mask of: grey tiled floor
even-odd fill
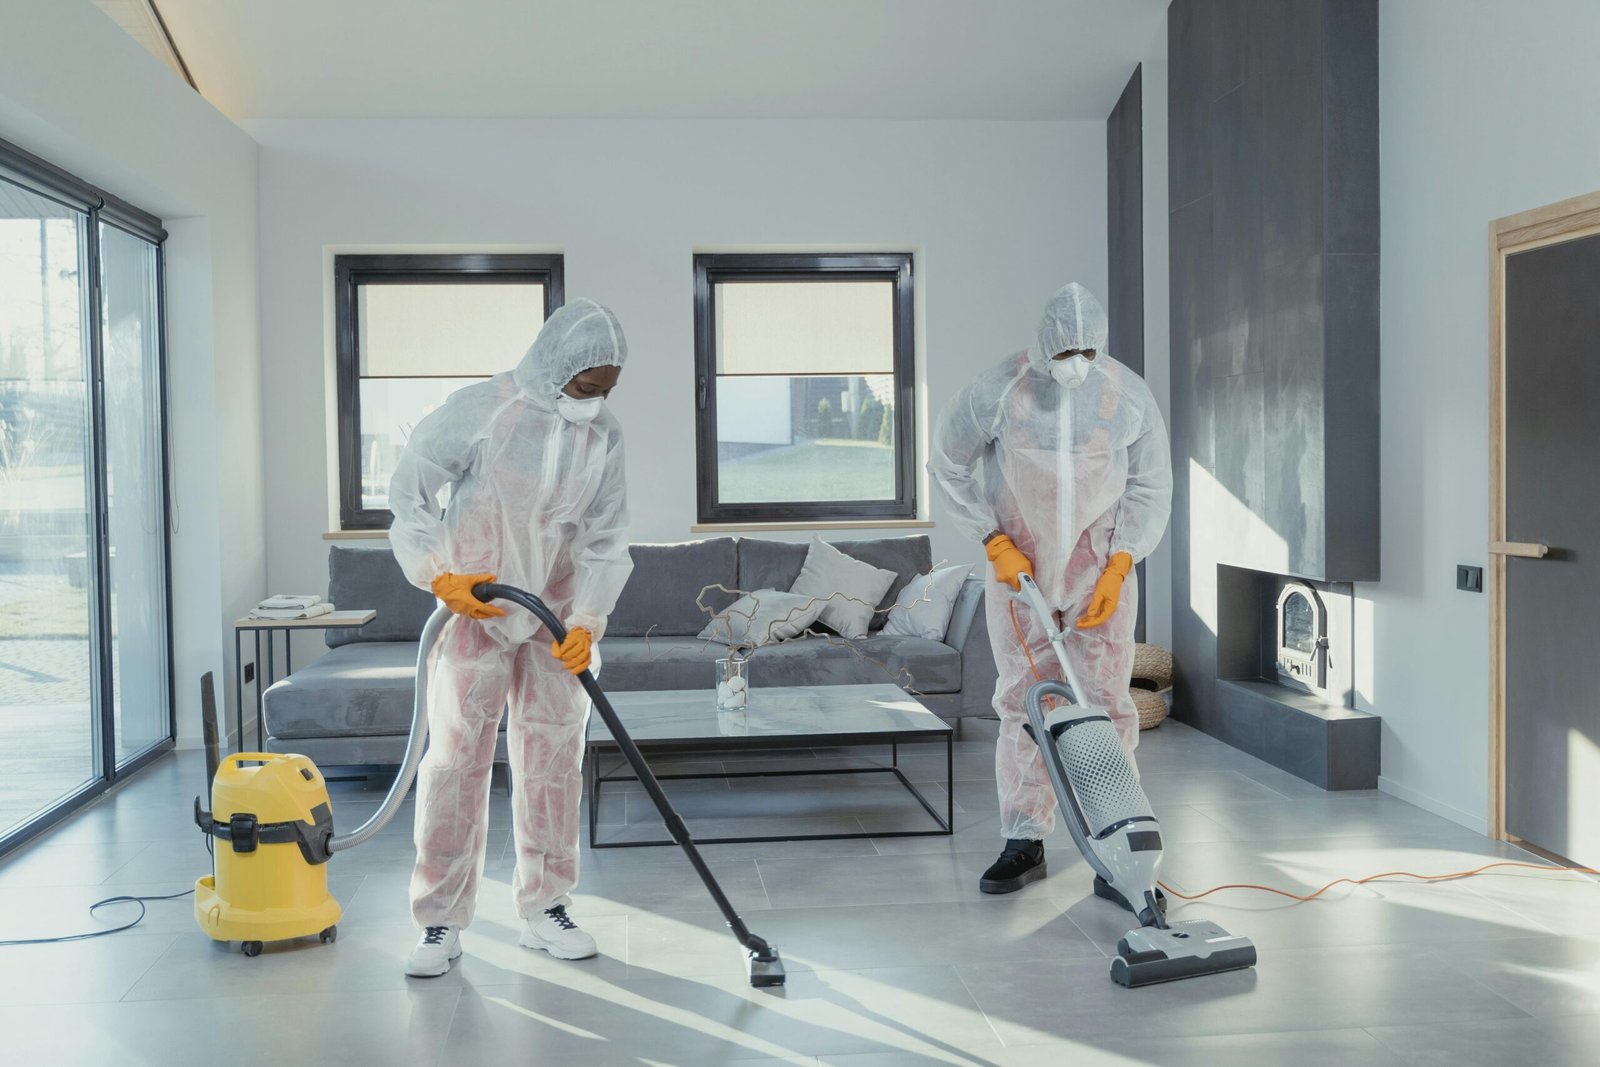
[[[676,848],[587,851],[574,913],[600,942],[600,959],[566,964],[519,948],[511,896],[510,803],[495,795],[488,871],[463,961],[447,978],[409,981],[400,966],[415,937],[406,911],[411,803],[381,837],[332,861],[331,886],[345,907],[338,944],[293,943],[251,959],[198,933],[187,901],[154,904],[138,929],[90,942],[0,949],[0,1043],[6,1063],[113,1064],[707,1064],[966,1065],[1077,1064],[1580,1064],[1600,1061],[1600,893],[1590,880],[1516,872],[1433,886],[1380,884],[1297,907],[1260,894],[1230,893],[1176,910],[1183,917],[1209,916],[1257,941],[1262,959],[1256,970],[1130,991],[1109,982],[1106,958],[1130,920],[1089,893],[1089,873],[1061,832],[1048,843],[1051,877],[1012,897],[983,897],[975,882],[999,846],[989,745],[969,742],[958,750],[954,837],[707,846],[707,856],[752,928],[781,947],[791,976],[783,992],[754,992],[744,983],[739,951]],[[1326,794],[1171,722],[1143,736],[1142,767],[1167,837],[1166,880],[1191,889],[1231,880],[1310,888],[1337,876],[1395,869],[1448,872],[1517,853],[1383,794]],[[196,754],[176,755],[0,865],[0,939],[68,933],[93,927],[85,905],[110,894],[182,891],[209,863],[187,811],[201,776]],[[920,808],[872,775],[856,778],[671,784],[698,833],[769,832],[775,823],[807,829],[887,831],[926,824]],[[638,789],[619,788],[600,813],[606,836],[656,832],[653,815]],[[348,827],[372,810],[379,793],[344,786],[335,793],[336,818]],[[904,764],[942,802],[943,756],[910,753]],[[834,753],[797,753],[774,765],[801,766]]]

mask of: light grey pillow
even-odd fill
[[[817,620],[822,608],[821,602],[803,595],[763,588],[742,597],[719,614],[697,636],[702,640],[747,648],[772,644],[795,637],[803,632]]]
[[[882,631],[885,635],[917,637],[942,641],[947,631],[954,604],[971,570],[972,565],[953,565],[914,578],[904,589],[889,613],[887,622]]]
[[[831,545],[813,538],[801,571],[791,588],[791,592],[823,600],[819,621],[847,639],[866,637],[875,610],[897,578],[896,572],[877,568],[847,555]]]

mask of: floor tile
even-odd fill
[[[980,960],[1101,958],[1100,949],[1049,899],[1016,897],[1003,902],[910,904],[776,909],[749,915],[750,929],[777,947],[790,970],[836,970],[879,967],[948,965]],[[724,925],[712,917],[665,917],[640,914],[629,918],[628,963],[672,975],[741,974],[743,965],[738,946]]]
[[[618,978],[626,976],[627,919],[621,916],[585,918],[582,926],[596,938],[601,955],[593,960],[559,961],[542,952],[523,948],[517,943],[522,927],[516,920],[478,920],[463,934],[463,958],[448,974],[436,979],[413,979],[403,973],[405,960],[419,937],[412,923],[342,925],[337,942],[325,945],[312,938],[269,944],[259,957],[246,958],[235,945],[217,943],[198,935],[177,939],[121,999],[156,1001],[406,989],[422,986],[446,988],[566,980],[575,972]]]
[[[1370,1032],[1410,1067],[1501,1067],[1508,1064],[1525,1064],[1540,1067],[1584,1067],[1595,1063],[1600,1045],[1600,1017],[1578,1016],[1569,1018],[1467,1021],[1446,1025],[1410,1025],[1375,1028]]]
[[[173,944],[180,940],[205,940],[197,929],[188,934],[129,931],[88,940],[65,943],[0,947],[6,978],[0,985],[0,1005],[35,1004],[80,1004],[120,1000]]]
[[[1600,1015],[1600,940],[1551,936],[1489,942],[1463,942],[1439,947],[1450,969],[1465,974],[1533,1016]]]
[[[464,1062],[445,1058],[445,1040],[460,991],[443,989],[428,991],[400,991],[235,998],[207,1002],[205,1016],[197,1017],[192,1007],[165,1011],[143,1002],[0,1009],[0,1025],[9,1062],[71,1067],[110,1064],[144,1067],[213,1067],[221,1062],[242,1067],[278,1067],[284,1063],[416,1065],[420,1067]]]
[[[1138,1033],[1154,1022],[1168,1036],[1353,1028],[1425,1022],[1445,1023],[1528,1017],[1518,1008],[1467,977],[1448,970],[1443,956],[1424,948],[1379,946],[1263,951],[1255,968],[1129,990],[1110,981],[1106,962],[987,964],[960,965],[958,969],[1006,1045]]]
[[[702,979],[659,978],[604,984],[583,981],[542,987],[480,987],[464,994],[450,1033],[449,1048],[465,1062],[481,1062],[510,1048],[535,1062],[716,1064],[763,1058],[784,1059],[798,1055],[902,1050],[931,1053],[949,1049],[998,1048],[998,1041],[957,974],[948,967],[794,973],[780,991],[752,990],[742,977]]]
[[[828,1067],[906,1067],[933,1063],[1001,1067],[1040,1067],[1055,1064],[1077,1067],[1197,1067],[1279,1067],[1291,1063],[1298,1067],[1405,1067],[1405,1063],[1364,1029],[1167,1038],[1109,1037],[1011,1047],[995,1052],[934,1059],[917,1059],[902,1053],[825,1056],[821,1062]]]

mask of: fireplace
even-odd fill
[[[1217,567],[1216,631],[1217,668],[1211,705],[1184,702],[1181,687],[1174,715],[1192,714],[1192,723],[1221,739],[1325,789],[1375,789],[1380,765],[1380,723],[1377,716],[1356,708],[1353,627],[1355,588],[1348,583],[1330,583],[1296,576],[1221,565]]]
[[[1347,707],[1353,694],[1351,631],[1353,588],[1348,584],[1327,583],[1301,577],[1225,566],[1218,567],[1218,679],[1255,680],[1281,689],[1287,694],[1306,695]]]
[[[1328,650],[1327,611],[1317,590],[1304,582],[1288,581],[1277,596],[1275,619],[1275,660],[1280,682],[1299,688],[1319,691],[1327,689],[1327,668]]]

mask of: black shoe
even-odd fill
[[[1018,891],[1030,883],[1044,878],[1047,873],[1042,842],[1022,839],[1008,839],[1004,850],[1000,857],[980,878],[980,891],[990,894],[1005,894]]]
[[[1100,875],[1096,873],[1093,884],[1093,891],[1096,896],[1111,901],[1131,913],[1138,914],[1121,892],[1105,881]],[[1157,887],[1156,891],[1157,907],[1164,916],[1167,910],[1167,899],[1161,889]]]

